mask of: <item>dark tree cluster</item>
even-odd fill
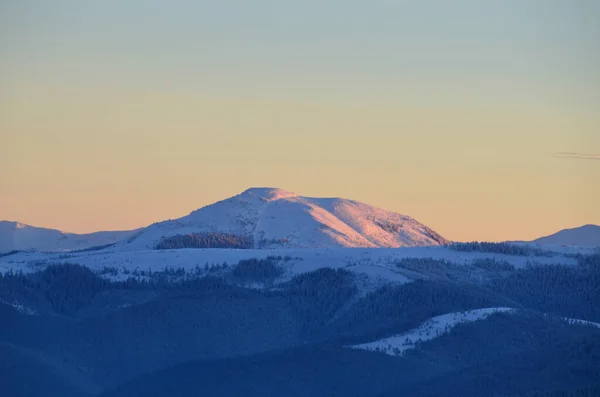
[[[16,254],[22,252],[21,250],[13,250],[11,251],[5,252],[1,252],[0,255],[0,257],[4,257]]]
[[[465,281],[470,280],[474,282],[476,281],[478,275],[473,269],[466,265],[458,264],[445,260],[429,258],[405,258],[395,261],[396,268],[408,270],[424,278],[449,281]]]
[[[45,296],[55,310],[60,313],[68,313],[73,312],[88,304],[94,296],[106,286],[107,282],[93,273],[86,267],[78,265],[66,264],[47,267],[41,274],[41,279],[45,292]]]
[[[110,283],[91,272],[87,267],[73,264],[57,264],[48,267],[41,272],[25,275],[21,273],[15,274],[7,273],[0,276],[0,284],[3,293],[9,294],[15,297],[26,297],[30,298],[41,297],[47,301],[55,312],[63,314],[72,314],[89,304],[96,294],[107,287]]]
[[[315,271],[295,276],[285,287],[285,297],[299,314],[305,332],[312,333],[323,327],[348,300],[356,294],[357,290],[352,273],[342,269],[321,268]]]
[[[402,229],[402,225],[397,224],[386,220],[387,221],[377,221],[375,222],[377,226],[378,226],[385,231],[389,233],[395,233],[395,234],[399,233]]]
[[[280,276],[284,272],[277,265],[277,261],[276,257],[270,257],[263,259],[255,259],[257,258],[242,260],[233,268],[232,274],[235,278],[248,281],[265,281],[272,280]]]
[[[111,247],[115,245],[117,243],[108,243],[110,244],[99,245],[81,249],[71,250],[70,253],[77,253],[90,252],[103,250]]]
[[[252,237],[225,233],[216,233],[208,232],[206,233],[195,233],[165,237],[158,242],[155,248],[158,250],[176,249],[193,248],[215,248],[250,249],[254,247],[254,242]]]
[[[379,221],[375,221],[373,222],[383,230],[389,233],[395,234],[399,234],[402,232],[403,228],[402,224],[393,223],[387,220],[383,220]],[[446,244],[447,240],[437,233],[431,229],[425,228],[422,232],[433,240],[441,244]]]
[[[441,260],[430,258],[412,257],[407,258],[403,258],[395,261],[395,265],[400,268],[412,269],[419,270],[436,270],[443,269],[456,268],[458,265],[447,260]]]
[[[548,257],[555,256],[555,253],[535,247],[524,245],[520,245],[503,242],[499,243],[493,242],[455,242],[445,246],[453,250],[464,252],[479,252],[499,254],[519,256],[544,256]]]
[[[477,268],[497,272],[513,272],[516,270],[513,265],[506,261],[499,260],[492,258],[485,258],[481,259],[477,259],[472,262],[472,265]]]
[[[569,257],[575,258],[578,262],[581,267],[592,270],[596,270],[600,268],[600,251],[592,254],[586,254],[588,255],[583,254],[567,255]]]
[[[529,308],[568,317],[572,317],[594,321],[600,321],[600,266],[594,266],[594,262],[590,261],[590,265],[577,267],[557,265],[532,266],[515,272],[508,277],[495,280],[489,283],[488,288]]]
[[[351,343],[361,343],[399,333],[416,327],[429,318],[451,312],[463,311],[487,307],[500,307],[513,306],[517,304],[488,289],[474,285],[426,280],[417,280],[413,282],[401,285],[387,285],[369,294],[356,303],[345,315],[332,324],[331,333],[344,335]]]
[[[505,261],[501,261],[493,258],[477,259],[471,263],[461,264],[442,259],[411,257],[395,260],[396,268],[403,270],[408,270],[411,278],[422,278],[432,280],[462,283],[471,283],[480,284],[492,279],[504,277],[515,271],[515,267]]]
[[[283,255],[285,256],[279,255],[270,255],[266,257],[266,259],[274,261],[281,261],[288,262],[295,259],[296,260],[303,260],[303,258],[301,257],[293,257],[289,255]]]

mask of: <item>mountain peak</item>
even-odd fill
[[[322,198],[306,197],[283,189],[271,187],[252,187],[237,195],[201,208],[181,218],[156,223],[138,231],[120,232],[106,232],[81,235],[27,226],[18,223],[0,224],[0,252],[19,249],[60,250],[79,249],[121,242],[116,249],[137,250],[154,249],[164,238],[179,238],[195,234],[223,240],[234,238],[242,239],[256,248],[339,248],[343,247],[364,248],[439,245],[446,243],[445,239],[426,226],[409,217],[343,198]]]
[[[296,193],[290,192],[283,189],[271,187],[251,187],[240,194],[246,196],[254,196],[269,201],[292,197],[296,197],[297,195]]]
[[[21,229],[30,228],[31,226],[20,222],[14,221],[0,221],[0,226],[7,228],[17,229]]]
[[[162,239],[197,234],[222,234],[239,236],[251,240],[255,248],[328,248],[345,247],[366,248],[438,245],[446,243],[445,239],[426,226],[409,217],[354,201],[340,198],[317,198],[303,196],[283,189],[271,187],[252,187],[235,196],[198,209],[184,217],[155,224],[147,228],[136,237],[135,241],[121,244],[129,250],[153,249]]]

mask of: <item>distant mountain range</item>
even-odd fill
[[[61,251],[77,250],[114,244],[118,250],[132,251],[162,248],[262,248],[392,248],[418,246],[433,246],[447,244],[447,240],[432,229],[407,216],[377,208],[357,201],[340,198],[316,198],[306,197],[277,188],[251,188],[238,195],[201,208],[182,218],[155,223],[145,228],[129,231],[112,231],[83,234],[68,233],[52,229],[40,228],[16,222],[0,221],[0,252],[16,250]],[[538,244],[568,245],[590,247],[600,246],[600,226],[588,225],[579,228],[566,230],[532,241]]]

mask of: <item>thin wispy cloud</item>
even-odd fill
[[[557,152],[553,154],[555,157],[566,158],[576,159],[589,160],[600,160],[600,154],[592,153],[567,152]]]

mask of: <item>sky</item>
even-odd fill
[[[254,186],[278,187],[307,196],[349,198],[412,216],[452,240],[528,240],[571,227],[600,222],[600,55],[600,2],[593,0],[368,0],[254,0],[176,1],[0,0],[0,218],[73,232],[138,228],[160,220],[176,218]]]

